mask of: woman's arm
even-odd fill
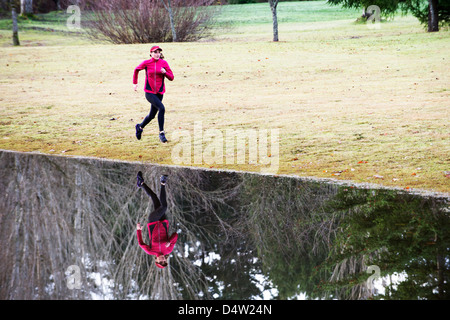
[[[142,229],[137,228],[139,229],[137,229],[137,234],[138,242],[141,247],[143,246],[147,246],[148,248],[148,245],[147,244],[143,242],[142,235]]]
[[[141,70],[145,69],[145,65],[146,61],[144,61],[138,65],[134,70],[133,79],[133,83],[135,86],[135,91],[137,87],[138,86],[136,86],[138,82],[138,74]]]
[[[172,246],[173,249],[173,247],[177,241],[178,235],[176,232],[174,233],[170,236],[169,240],[166,244],[166,247],[168,247]]]
[[[169,79],[167,80],[173,81],[174,77],[173,73],[169,66],[167,62],[166,62],[164,67],[165,71],[165,77]]]
[[[147,244],[143,242],[142,235],[142,228],[140,224],[138,222],[137,227],[137,233],[138,243],[140,247],[147,251],[151,249]]]

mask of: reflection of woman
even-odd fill
[[[167,258],[172,251],[179,235],[174,232],[169,238],[169,223],[166,217],[167,204],[166,197],[165,184],[167,180],[167,175],[160,176],[161,187],[159,200],[157,196],[144,182],[141,171],[139,171],[137,175],[137,186],[144,189],[147,194],[151,197],[155,208],[149,215],[147,225],[149,233],[150,243],[149,245],[145,244],[142,239],[142,227],[138,222],[137,227],[137,235],[139,246],[148,254],[155,256],[156,267],[163,268],[167,266]]]
[[[175,78],[167,62],[164,60],[161,51],[163,50],[158,46],[153,46],[150,50],[151,59],[144,61],[135,68],[133,78],[134,90],[137,91],[138,75],[139,71],[145,70],[146,74],[145,86],[144,89],[146,98],[151,104],[151,108],[149,113],[143,121],[143,122],[135,126],[137,139],[140,140],[144,128],[156,115],[158,112],[159,136],[160,140],[164,143],[167,142],[164,131],[164,120],[165,108],[162,102],[163,96],[165,92],[165,86],[164,82],[165,78],[171,81]]]

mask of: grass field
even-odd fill
[[[339,179],[380,184],[409,190],[420,189],[449,193],[449,143],[450,67],[448,55],[450,51],[450,34],[447,28],[437,33],[427,33],[414,17],[397,15],[393,20],[382,21],[378,29],[369,29],[366,25],[355,23],[360,11],[329,7],[324,1],[312,2],[283,2],[279,4],[279,43],[272,42],[271,12],[268,3],[225,6],[217,20],[217,27],[212,36],[195,43],[159,43],[175,75],[175,81],[166,83],[166,131],[168,140],[176,130],[193,130],[195,121],[202,121],[203,129],[279,129],[279,174]],[[132,90],[132,76],[134,68],[147,57],[150,44],[118,45],[91,42],[80,35],[64,33],[67,14],[53,13],[31,21],[20,21],[20,47],[12,47],[8,20],[0,23],[0,64],[1,76],[0,97],[0,148],[63,155],[78,155],[166,164],[172,164],[171,154],[174,144],[160,144],[156,122],[149,123],[140,142],[135,138],[134,124],[141,121],[150,108],[143,94],[144,75],[140,72],[138,93]],[[259,164],[213,165],[213,168],[260,172]],[[199,167],[212,167],[208,164],[192,164]]]

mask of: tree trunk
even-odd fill
[[[171,0],[167,0],[168,4],[166,4],[164,0],[161,0],[161,1],[166,9],[168,11],[171,28],[172,36],[173,40],[171,41],[176,42],[177,42],[176,30],[175,29],[173,15],[171,4]]]
[[[11,0],[11,6],[12,14],[13,32],[13,44],[14,46],[18,46],[20,45],[18,33],[17,13],[16,10],[15,1],[13,0]]]
[[[437,273],[438,287],[438,295],[439,299],[444,299],[445,293],[445,274],[444,276],[445,270],[445,259],[443,255],[438,254],[437,257],[437,269],[438,275]]]
[[[428,9],[429,9],[428,14],[428,32],[434,32],[439,31],[439,28],[438,23],[439,25],[438,16],[438,0],[429,0],[429,4]]]
[[[21,15],[28,14],[32,14],[33,12],[33,0],[22,0],[20,1],[21,5]]]
[[[279,40],[278,35],[278,29],[277,14],[276,10],[278,2],[278,0],[274,1],[275,0],[269,0],[270,7],[272,12],[273,24],[273,41],[275,42]]]

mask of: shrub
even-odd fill
[[[87,23],[89,36],[94,39],[104,39],[117,44],[168,42],[173,41],[173,39],[168,11],[160,0],[149,1],[137,0],[98,0],[92,6],[92,17]],[[213,18],[217,12],[216,8],[212,6],[214,0],[172,0],[171,4],[173,15],[174,26],[177,37],[177,41],[194,41],[206,36],[211,26]]]

